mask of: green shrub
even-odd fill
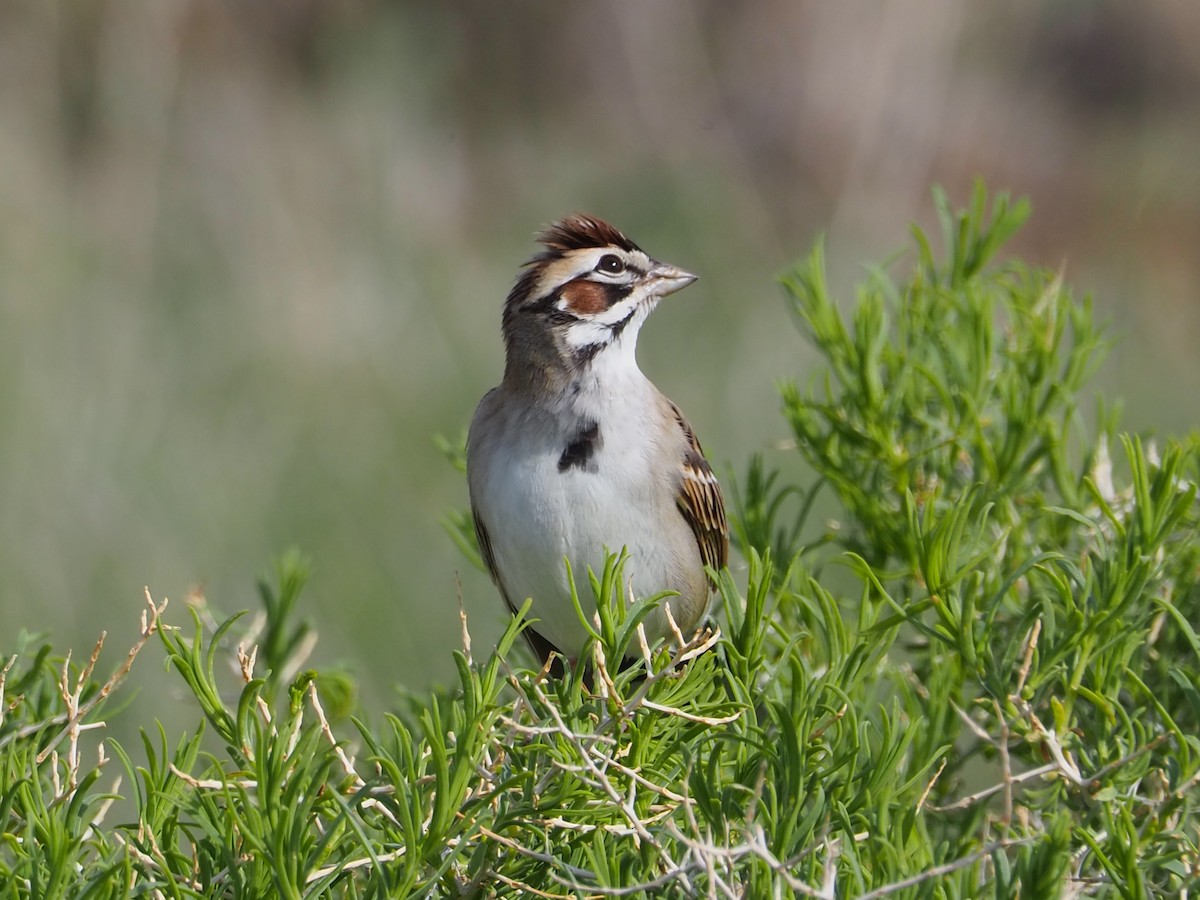
[[[946,258],[940,262],[918,230],[914,263],[902,280],[872,269],[847,320],[825,285],[821,247],[782,280],[799,325],[826,363],[809,388],[785,385],[782,408],[816,481],[792,486],[755,459],[731,491],[735,537],[746,567],[719,573],[719,630],[651,653],[638,645],[635,623],[645,607],[623,608],[619,557],[579,586],[601,599],[593,646],[594,688],[578,673],[556,682],[528,670],[514,621],[495,651],[476,658],[466,634],[457,659],[460,684],[372,723],[323,710],[352,706],[350,684],[334,673],[299,671],[313,636],[292,621],[307,567],[289,556],[263,594],[265,618],[254,650],[237,616],[214,628],[194,609],[190,629],[167,625],[151,599],[136,647],[107,681],[94,673],[100,646],[82,666],[33,641],[17,642],[0,678],[0,888],[12,897],[603,896],[1015,897],[1184,895],[1200,887],[1196,806],[1200,798],[1200,508],[1200,440],[1152,444],[1118,432],[1111,412],[1089,428],[1078,401],[1104,345],[1087,302],[1074,299],[1057,275],[993,259],[1028,211],[978,188],[967,211],[954,214],[939,194]],[[93,734],[138,651],[156,634],[203,716],[194,733],[173,737],[151,728],[135,750]],[[815,529],[809,515],[822,486],[837,498],[839,521]],[[113,769],[122,770],[129,821],[110,821]],[[604,665],[630,651],[641,661],[623,672]],[[460,515],[451,520],[468,552],[473,538]]]

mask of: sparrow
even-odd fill
[[[531,597],[531,626],[524,631],[536,655],[545,662],[555,653],[575,661],[589,636],[572,603],[565,560],[569,562],[585,611],[595,609],[587,587],[587,569],[602,572],[608,552],[627,551],[623,585],[628,600],[674,591],[664,602],[681,632],[690,636],[706,614],[714,587],[704,568],[719,569],[728,561],[728,529],[720,486],[691,427],[678,406],[660,392],[638,368],[635,349],[639,330],[661,299],[693,283],[697,276],[654,259],[612,225],[592,216],[575,214],[550,224],[536,238],[544,248],[526,263],[505,301],[501,323],[507,358],[502,381],[481,399],[469,429],[466,459],[471,508],[481,556],[506,605],[514,613]],[[643,621],[650,645],[674,634],[662,605]]]

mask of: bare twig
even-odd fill
[[[1070,782],[1080,787],[1084,786],[1085,781],[1075,763],[1068,759],[1053,729],[1047,728],[1031,710],[1027,714],[1037,735],[1041,737],[1056,765],[1057,770]]]
[[[354,766],[354,761],[349,758],[335,737],[330,726],[320,701],[315,681],[310,681],[308,687],[310,701],[318,720],[321,731],[334,750],[344,772],[353,782],[356,788],[361,787],[366,783],[358,774]]]
[[[66,713],[59,713],[40,721],[22,727],[0,739],[0,750],[4,749],[8,744],[17,742],[43,731],[50,727],[61,725],[69,721]]]
[[[457,570],[454,577],[461,629],[461,638],[464,652],[468,665],[473,664],[471,639],[469,631],[464,601],[462,584]]]
[[[710,855],[713,857],[734,860],[750,855],[757,856],[769,865],[775,873],[781,877],[791,889],[802,896],[832,900],[835,896],[832,890],[832,883],[827,887],[815,888],[801,881],[792,874],[788,867],[777,858],[766,845],[765,835],[760,827],[751,828],[746,842],[735,846],[721,847],[708,842],[695,839],[682,833],[674,823],[668,822],[666,826],[673,836],[702,856]],[[827,841],[825,845],[829,854],[837,855],[835,843]]]
[[[145,596],[148,608],[142,612],[140,634],[138,639],[130,650],[121,666],[114,672],[91,700],[68,710],[66,727],[48,743],[38,755],[36,759],[39,766],[64,739],[78,734],[77,724],[108,697],[116,687],[122,683],[127,676],[137,656],[153,634],[157,633],[160,616],[168,604],[165,598],[161,605],[156,605],[146,587]],[[90,673],[103,642],[103,634],[98,641],[86,672]],[[75,692],[76,705],[85,679],[81,676]]]
[[[6,710],[5,695],[5,691],[7,676],[9,672],[15,664],[18,657],[14,654],[9,659],[2,669],[0,669],[0,727],[4,724]]]
[[[1018,680],[1014,694],[1019,698],[1022,693],[1032,666],[1034,654],[1036,650],[1042,626],[1042,621],[1039,617],[1034,622],[1026,639],[1024,654],[1022,664],[1018,674]]]
[[[344,750],[334,735],[319,698],[316,682],[312,680],[308,686],[309,699],[318,721],[322,733],[333,749],[345,774],[351,781],[351,792],[358,792],[367,784],[356,771],[354,762]],[[387,806],[373,797],[368,796],[361,801],[361,806],[365,809],[375,809],[398,828],[402,828],[401,824]]]
[[[1098,787],[1100,782],[1105,776],[1147,753],[1151,752],[1172,739],[1172,735],[1168,732],[1159,735],[1150,741],[1118,759],[1101,767],[1084,780],[1093,787]]]
[[[491,871],[486,873],[496,880],[520,891],[523,895],[528,894],[539,897],[548,898],[551,900],[570,900],[574,895],[552,893],[541,890],[495,871]]]
[[[918,801],[915,811],[919,814],[923,808],[928,797],[946,767],[948,761],[948,757],[943,757],[937,771],[930,780],[923,791]]]
[[[391,862],[406,855],[407,847],[401,847],[393,851],[377,854],[373,857],[358,858],[347,862],[321,868],[313,871],[306,877],[306,883],[312,883],[336,872],[353,870],[373,865],[377,863]]]
[[[574,878],[590,879],[594,880],[594,873],[584,869],[573,866],[551,855],[534,850],[484,826],[480,825],[479,832],[491,840],[504,846],[520,855],[548,865],[555,869],[562,869],[568,872]]]
[[[592,882],[586,883],[566,879],[551,871],[551,877],[577,891],[583,891],[590,895],[613,896],[628,896],[643,893],[648,893],[672,883],[677,880],[676,872],[668,872],[652,880],[619,887],[609,887]]]
[[[244,684],[249,684],[254,678],[253,672],[256,664],[257,653],[259,648],[257,644],[252,645],[250,652],[247,654],[245,650],[245,642],[240,642],[236,649],[236,657],[239,664],[240,671],[240,675]]]
[[[741,711],[722,717],[708,717],[690,713],[674,707],[658,704],[645,698],[640,705],[647,708],[670,715],[685,719],[693,722],[715,726],[731,723],[741,717]]]
[[[107,797],[106,796],[90,819],[90,825],[94,828],[101,826],[108,811],[118,798],[118,794],[123,780],[121,775],[117,775]],[[108,761],[103,752],[101,743],[100,761],[97,767],[101,767]]]
[[[1013,789],[1013,778],[1008,748],[1010,733],[1008,724],[998,701],[993,700],[994,711],[1001,730],[999,737],[995,742],[998,752],[1001,767],[1003,788],[1003,805],[1001,821],[1005,826],[1012,822],[1014,798]]]
[[[933,812],[945,812],[964,809],[1005,789],[1005,783],[1003,782],[988,787],[944,806],[935,806],[931,805],[926,808]],[[1050,763],[1028,771],[1011,776],[1008,780],[1011,784],[1016,784],[1050,774],[1057,770],[1057,764]]]
[[[125,833],[118,829],[114,829],[110,833],[111,837],[124,847],[132,856],[149,869],[162,872],[168,871],[161,858],[161,853],[149,829],[139,829],[139,839],[145,839],[149,834],[152,849],[160,854],[160,859],[148,854],[129,840]],[[206,886],[180,877],[179,873],[171,871],[171,877],[181,882],[191,890],[199,893],[204,891]]]
[[[1038,839],[1037,834],[1023,838],[997,841],[984,847],[977,852],[942,865],[936,866],[917,874],[859,895],[857,900],[872,900],[902,891],[921,883],[968,867],[998,851],[1031,843]]]
[[[252,779],[232,780],[208,779],[199,779],[180,769],[171,762],[168,767],[172,773],[190,786],[197,789],[220,790],[232,785],[245,790],[257,790],[258,785],[257,781]]]

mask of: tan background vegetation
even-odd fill
[[[961,203],[974,177],[1032,198],[1036,214],[1014,249],[1091,293],[1121,342],[1099,379],[1106,398],[1124,397],[1128,426],[1164,432],[1194,429],[1200,401],[1200,5],[994,2],[538,3],[212,2],[208,0],[10,1],[0,5],[0,634],[11,649],[19,629],[51,632],[57,646],[88,647],[101,627],[132,636],[144,583],[177,603],[197,587],[224,613],[254,606],[253,578],[277,552],[296,544],[316,561],[303,609],[321,631],[321,660],[345,660],[379,696],[397,681],[418,687],[449,677],[457,632],[456,570],[479,641],[495,634],[502,610],[484,577],[466,569],[436,522],[448,506],[465,504],[465,485],[434,448],[431,434],[459,435],[502,363],[498,324],[501,301],[538,225],[576,208],[610,218],[656,255],[700,273],[703,280],[657,312],[640,342],[644,369],[687,410],[721,472],[759,450],[785,462],[775,380],[809,373],[812,359],[790,326],[774,276],[827,232],[837,284],[850,285],[861,264],[903,247],[908,220],[933,224],[929,187],[940,182]]]

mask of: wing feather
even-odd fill
[[[678,407],[671,401],[670,406],[686,438],[687,444],[682,462],[682,476],[676,500],[679,510],[695,535],[702,560],[709,568],[720,569],[728,562],[728,527],[722,493],[716,477],[693,430]]]
[[[472,502],[471,507],[472,518],[479,551],[485,566],[494,584],[500,587],[500,580],[489,535],[476,508]]]

